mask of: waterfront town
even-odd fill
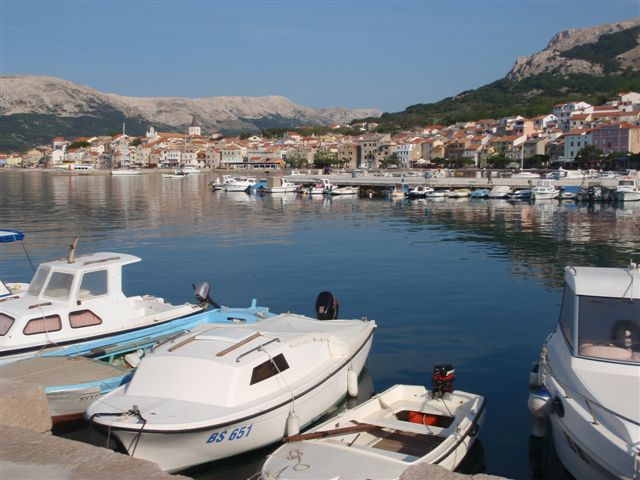
[[[303,135],[304,128],[275,135],[248,134],[232,137],[223,136],[220,132],[203,132],[195,117],[186,133],[157,131],[151,126],[143,137],[128,135],[124,124],[121,133],[105,136],[69,138],[55,137],[48,146],[37,146],[20,153],[0,154],[0,166],[23,168],[55,168],[70,165],[90,165],[93,169],[136,168],[148,169],[187,166],[200,168],[243,169],[262,169],[303,168],[307,166],[334,166],[352,169],[402,168],[407,169],[433,166],[491,168],[533,168],[567,166],[607,169],[630,168],[629,159],[640,152],[640,92],[626,92],[601,105],[592,105],[583,101],[574,101],[555,105],[549,113],[529,118],[519,116],[463,122],[447,125],[432,125],[392,134],[378,132],[376,122],[365,122],[330,126],[321,134]]]

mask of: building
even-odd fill
[[[591,140],[593,145],[602,150],[605,155],[607,154],[619,152],[640,153],[640,126],[627,123],[612,125],[604,125],[591,130]]]
[[[566,162],[570,162],[574,161],[579,151],[591,143],[591,135],[590,130],[583,129],[581,130],[573,130],[564,134],[564,151],[563,160]]]

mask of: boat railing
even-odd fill
[[[280,342],[280,338],[274,338],[270,340],[245,352],[244,352],[237,357],[236,358],[234,362],[239,363],[240,359],[245,356],[255,351],[262,351],[263,347],[275,342]]]
[[[564,391],[564,398],[571,398],[572,395],[575,398],[579,398],[584,401],[592,417],[594,426],[595,425],[599,424],[593,411],[592,406],[595,406],[605,411],[615,417],[637,426],[640,426],[640,422],[625,416],[608,408],[600,403],[580,393],[566,384],[562,382],[554,372],[547,355],[545,351],[544,358],[545,366],[556,382],[561,386]]]

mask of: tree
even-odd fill
[[[308,165],[307,158],[296,152],[291,153],[285,156],[285,161],[293,168],[299,168]]]
[[[323,168],[327,166],[331,166],[337,163],[338,161],[337,157],[337,153],[332,152],[324,150],[320,150],[315,153],[313,163],[316,168]]]
[[[512,162],[512,160],[508,158],[501,154],[497,155],[493,155],[487,159],[487,163],[493,168],[502,168],[500,169],[506,168],[507,164]]]
[[[579,151],[576,156],[576,161],[578,165],[578,168],[593,168],[597,166],[602,160],[604,156],[603,151],[594,145],[587,145]]]
[[[542,154],[536,154],[530,158],[525,161],[525,168],[539,168],[544,166],[548,164],[549,160],[549,156]]]
[[[380,162],[380,166],[384,168],[390,168],[388,167],[392,165],[399,166],[400,164],[400,159],[399,159],[397,154],[396,153],[392,153],[392,154],[388,156]]]
[[[91,145],[89,142],[83,141],[78,141],[70,144],[68,147],[70,150],[79,148],[88,147]]]
[[[135,147],[139,146],[142,142],[143,141],[139,138],[134,138],[129,144],[130,146]]]

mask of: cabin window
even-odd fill
[[[579,300],[579,355],[610,360],[640,362],[640,300],[620,298],[581,296]]]
[[[560,315],[560,326],[564,335],[564,336],[572,351],[573,349],[573,336],[574,326],[575,310],[574,306],[575,300],[575,296],[572,290],[565,288],[562,303]]]
[[[108,293],[108,281],[107,270],[98,270],[100,271],[88,272],[83,275],[78,294],[78,299],[85,299],[98,296],[105,295]]]
[[[258,383],[274,376],[288,369],[289,366],[283,354],[278,354],[278,355],[267,361],[257,366],[253,369],[250,385]]]
[[[4,336],[9,330],[13,324],[15,319],[5,314],[0,313],[0,336]]]
[[[43,295],[46,297],[64,301],[68,300],[74,277],[74,275],[69,273],[57,272],[54,271],[47,284]]]
[[[69,315],[70,326],[73,328],[79,328],[97,325],[101,324],[102,322],[101,318],[89,310],[78,310],[80,311],[71,312]]]
[[[30,335],[44,333],[53,332],[61,330],[61,320],[59,315],[51,315],[49,316],[31,319],[24,328],[23,333],[26,335]]]
[[[28,290],[28,294],[36,296],[40,295],[42,288],[48,276],[50,269],[46,267],[39,267],[30,284]]]

